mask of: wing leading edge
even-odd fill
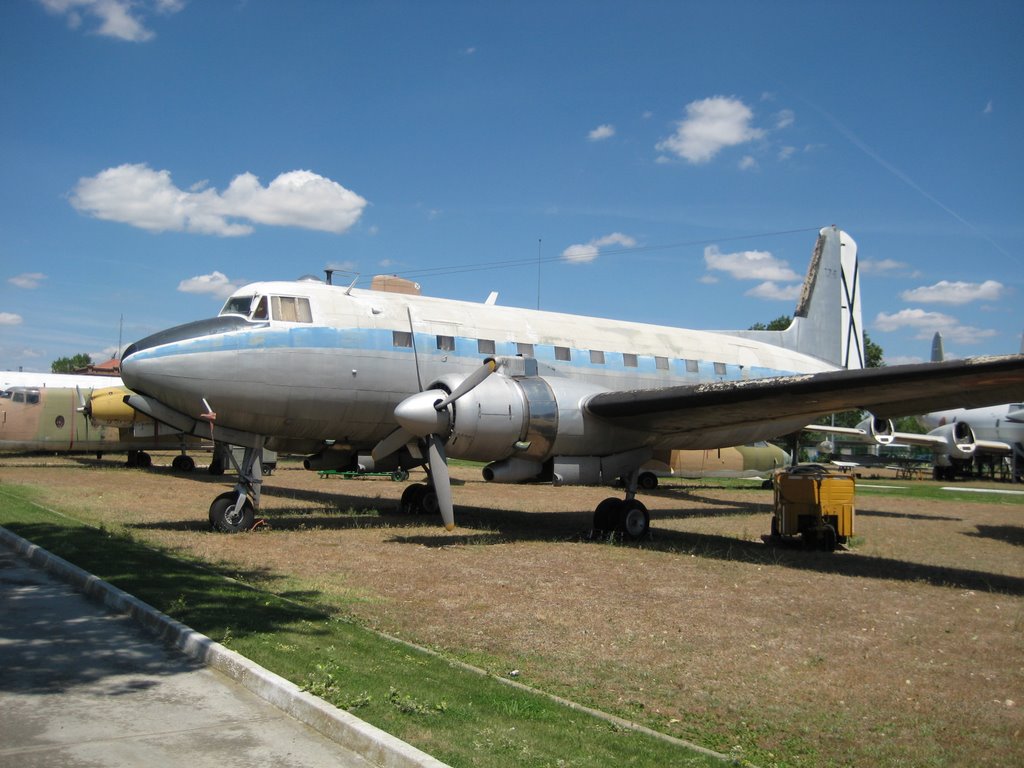
[[[773,425],[805,424],[824,414],[860,408],[884,418],[916,414],[955,407],[979,407],[1024,399],[1024,355],[972,358],[941,362],[808,374],[655,389],[601,393],[589,398],[584,407],[591,415],[623,426],[660,435],[691,435],[705,430],[716,431],[763,425],[762,433]]]

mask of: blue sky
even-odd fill
[[[866,328],[891,363],[926,358],[932,333],[943,331],[949,355],[1003,354],[1019,350],[1024,308],[1024,4],[1017,2],[280,2],[265,0],[13,0],[0,4],[0,369],[46,370],[57,357],[88,351],[98,360],[116,349],[122,316],[124,344],[168,326],[217,314],[226,291],[250,281],[321,274],[324,267],[411,276],[431,295],[482,301],[494,289],[503,304],[699,328],[741,328],[791,312],[818,228],[835,222],[858,240]]]

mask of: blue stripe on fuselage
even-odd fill
[[[299,349],[361,352],[373,351],[414,354],[414,348],[395,346],[393,331],[388,329],[347,328],[343,329],[320,326],[274,327],[204,336],[144,349],[134,353],[132,357],[142,360],[212,352],[264,349]],[[589,350],[570,348],[571,361],[556,360],[554,344],[534,344],[534,358],[557,368],[583,373],[604,372],[616,374],[645,374],[650,382],[652,376],[665,376],[665,385],[723,380],[742,380],[744,369],[735,364],[726,364],[725,375],[716,373],[712,361],[698,361],[698,372],[687,371],[683,359],[668,357],[669,370],[658,369],[654,355],[637,355],[637,366],[625,366],[622,352],[605,352],[605,363],[591,363]],[[487,356],[478,351],[477,338],[455,337],[455,351],[437,349],[435,334],[415,333],[415,352],[424,360],[450,356],[476,362]],[[746,369],[747,378],[789,375],[796,373],[754,366]],[[517,342],[496,341],[494,355],[513,357],[518,354]]]

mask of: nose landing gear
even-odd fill
[[[246,447],[242,463],[238,464],[231,453],[227,452],[238,473],[238,481],[232,491],[225,492],[215,498],[209,509],[209,523],[214,530],[229,533],[235,533],[251,530],[255,522],[255,514],[259,507],[262,481],[262,440],[258,440],[258,448]]]

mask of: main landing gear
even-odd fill
[[[599,503],[595,511],[593,524],[595,535],[602,537],[615,533],[620,533],[628,539],[637,540],[644,538],[649,533],[650,517],[647,508],[635,496],[638,485],[639,471],[632,471],[626,479],[626,499],[610,497]]]
[[[246,447],[242,463],[237,465],[238,479],[235,488],[216,497],[209,509],[209,523],[214,530],[229,533],[234,533],[251,530],[255,523],[255,514],[259,506],[262,481],[262,441],[259,441],[261,447],[257,448]],[[233,464],[235,458],[229,453]]]
[[[428,484],[417,483],[407,486],[404,490],[399,505],[399,512],[403,514],[425,514],[434,515],[440,513],[440,508],[437,496],[432,486]]]

